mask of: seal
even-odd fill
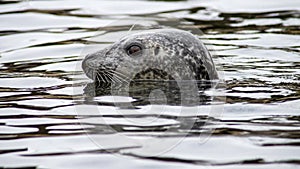
[[[118,41],[107,47],[94,53],[88,54],[84,59],[82,63],[82,68],[87,76],[94,81],[103,82],[115,82],[124,80],[141,79],[177,80],[211,80],[218,79],[218,75],[213,61],[209,52],[203,43],[194,35],[186,31],[174,29],[159,29],[155,30],[150,30],[125,36]]]

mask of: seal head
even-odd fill
[[[207,49],[201,41],[191,33],[185,31],[174,29],[161,29],[157,30],[151,30],[126,36],[113,44],[101,50],[86,56],[82,63],[82,67],[85,73],[89,78],[99,82],[113,82],[125,80],[139,79],[164,80],[211,80],[218,79],[218,75],[210,54]]]

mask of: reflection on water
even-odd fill
[[[153,80],[142,80],[138,81],[133,81],[129,84],[125,82],[113,83],[105,83],[93,82],[86,85],[84,89],[86,104],[89,104],[89,101],[97,101],[94,97],[105,96],[121,96],[134,98],[129,100],[129,103],[137,106],[153,104],[166,105],[193,106],[205,104],[212,104],[212,100],[216,98],[206,91],[213,91],[217,89],[222,89],[217,85],[222,86],[219,84],[219,80],[211,81],[179,81],[171,80],[167,81]],[[111,105],[119,107],[116,103],[118,101],[113,101]],[[219,100],[220,103],[225,100]],[[104,104],[100,102],[99,104]]]
[[[21,168],[98,168],[103,166],[107,168],[225,168],[298,168],[300,163],[299,143],[300,99],[300,69],[299,2],[294,0],[278,1],[240,1],[236,0],[204,1],[87,1],[80,0],[38,1],[21,1],[9,0],[1,2],[0,13],[0,167]],[[127,34],[132,24],[136,24],[134,31],[168,25],[179,29],[190,30],[206,43],[214,56],[214,60],[226,84],[218,83],[219,88],[198,91],[191,96],[183,95],[176,84],[151,82],[131,84],[129,91],[122,92],[108,85],[90,83],[80,68],[81,57],[89,52],[101,49]],[[201,29],[205,35],[201,35],[196,31],[192,31],[195,27]]]

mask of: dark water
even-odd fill
[[[101,1],[94,0],[26,1],[8,1],[1,1],[0,12],[0,168],[166,168],[280,168],[300,168],[300,91],[299,87],[300,79],[300,2],[295,0],[253,1],[224,0],[200,1]],[[186,101],[190,97],[183,97],[175,91],[156,88],[146,89],[142,87],[133,88],[133,93],[112,97],[110,87],[100,86],[95,94],[94,86],[85,76],[80,67],[80,62],[85,54],[105,47],[128,33],[157,27],[166,26],[191,31],[204,41],[211,52],[221,77],[225,81],[220,81],[216,90],[199,91],[199,97],[190,100],[200,104],[181,105],[182,101]]]

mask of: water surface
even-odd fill
[[[1,1],[0,13],[0,168],[116,168],[247,168],[299,168],[300,160],[299,140],[300,136],[300,92],[299,88],[300,78],[300,28],[300,2],[292,0],[280,1],[267,0],[263,1],[214,0],[166,1],[99,1],[95,0],[21,1]],[[182,106],[180,97],[176,100],[176,92],[167,91],[175,95],[165,95],[158,90],[148,97],[143,96],[143,88],[134,88],[134,94],[139,97],[123,96],[113,97],[108,94],[112,91],[103,86],[99,87],[98,94],[87,90],[94,85],[89,81],[80,68],[80,63],[84,55],[107,46],[126,34],[135,23],[134,31],[166,26],[191,31],[204,41],[211,52],[220,73],[225,82],[219,91],[202,91],[198,105]],[[202,30],[202,34],[192,30]]]

